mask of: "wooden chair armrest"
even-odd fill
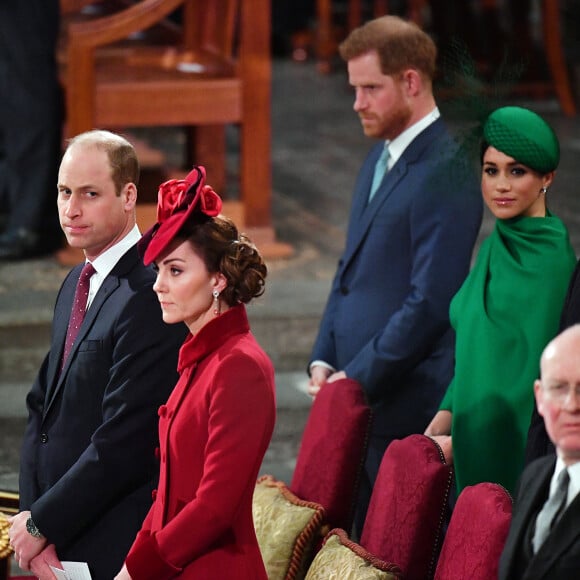
[[[106,45],[126,38],[132,34],[142,31],[155,24],[172,12],[181,4],[184,0],[142,0],[114,14],[94,19],[84,22],[75,22],[70,24],[67,31],[69,53],[78,47],[91,50],[97,47]]]

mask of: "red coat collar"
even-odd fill
[[[195,364],[212,352],[216,350],[225,342],[234,335],[249,333],[250,329],[245,307],[242,303],[231,308],[202,327],[200,331],[195,335],[189,334],[179,352],[178,369],[179,374],[186,368]]]

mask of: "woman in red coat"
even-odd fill
[[[145,264],[154,263],[158,271],[155,289],[167,324],[185,322],[191,332],[180,350],[178,369],[181,377],[166,404],[159,409],[160,477],[153,504],[116,580],[158,580],[177,577],[197,580],[223,578],[255,580],[267,578],[252,520],[252,498],[257,476],[272,435],[275,419],[275,385],[272,363],[251,334],[244,304],[263,293],[266,267],[256,248],[236,228],[231,221],[219,216],[222,201],[209,186],[204,185],[205,169],[197,167],[183,180],[173,180],[162,185],[159,192],[158,223],[143,239],[148,243],[144,258]]]

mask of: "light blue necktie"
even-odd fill
[[[374,173],[368,202],[370,203],[374,196],[381,183],[384,176],[387,170],[388,164],[390,158],[390,154],[387,143],[385,143],[383,150],[375,165]]]

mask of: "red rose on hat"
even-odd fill
[[[185,192],[193,185],[185,180],[172,179],[161,184],[158,191],[157,222],[162,223],[174,214],[184,202]]]
[[[200,194],[201,212],[211,217],[215,217],[220,213],[222,206],[222,200],[210,186],[204,185]]]
[[[172,179],[161,184],[158,193],[157,222],[143,237],[140,248],[144,255],[144,261],[146,265],[154,261],[167,247],[177,235],[182,227],[191,216],[201,213],[209,217],[215,217],[220,213],[222,206],[222,200],[210,186],[205,184],[205,167],[195,165],[191,172],[182,180]]]

